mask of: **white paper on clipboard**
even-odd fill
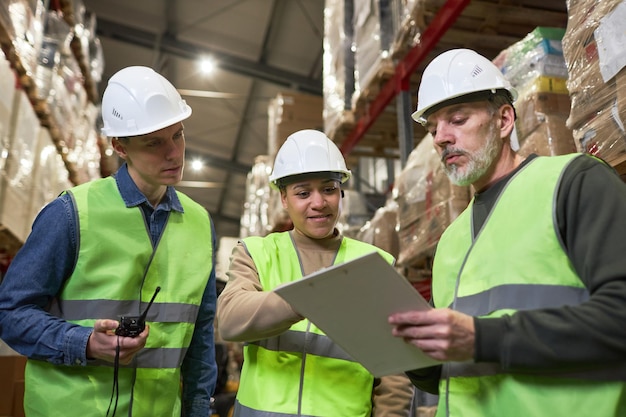
[[[360,363],[376,377],[398,373],[409,370],[435,365],[439,363],[427,356],[415,346],[405,343],[403,339],[392,336],[392,327],[388,322],[388,316],[394,313],[411,310],[423,310],[432,308],[429,304],[409,282],[378,254],[374,252],[342,264],[323,269],[299,280],[278,287],[273,290],[292,305],[294,309],[311,321],[353,358]]]

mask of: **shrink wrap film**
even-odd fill
[[[577,148],[580,152],[585,152],[599,157],[610,163],[618,159],[626,153],[626,134],[623,129],[623,125],[621,120],[618,115],[618,110],[619,106],[617,102],[596,112],[594,117],[573,130],[574,137]],[[624,108],[624,103],[621,103],[621,107]]]
[[[398,266],[417,266],[421,265],[434,254],[434,250],[444,230],[457,215],[466,208],[470,198],[470,192],[469,187],[462,187],[452,184],[444,171],[437,154],[433,147],[432,136],[428,134],[411,153],[406,166],[396,180],[395,198],[398,203],[398,227],[399,245]]]
[[[566,125],[572,129],[577,149],[600,157],[611,163],[622,160],[626,152],[625,106],[624,79],[626,56],[623,46],[618,40],[623,38],[623,22],[626,15],[626,2],[619,0],[593,1],[571,0],[567,2],[568,8],[568,23],[563,45],[569,75],[568,86],[571,97],[571,111]]]
[[[397,223],[398,205],[394,200],[389,200],[384,206],[377,209],[373,216],[359,231],[356,237],[357,239],[374,245],[384,250],[393,255],[397,259],[399,252],[399,244],[398,233],[396,227]]]
[[[579,0],[571,0],[567,2],[568,12],[568,21],[565,35],[562,42],[563,46],[563,53],[568,71],[568,80],[567,85],[571,98],[571,114],[567,121],[568,127],[572,129],[594,117],[596,111],[605,107],[614,100],[615,85],[613,80],[604,80],[600,71],[597,43],[595,32],[604,17],[614,9],[622,0],[583,1]]]

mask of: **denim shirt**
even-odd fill
[[[87,366],[86,350],[88,339],[93,329],[73,324],[47,313],[47,308],[61,290],[66,279],[71,276],[77,261],[78,224],[73,203],[69,195],[65,194],[58,197],[41,210],[34,222],[29,237],[16,255],[0,285],[0,338],[19,353],[31,359],[44,360],[56,365]],[[210,407],[210,397],[214,391],[217,374],[214,355],[214,333],[213,324],[216,306],[215,271],[214,266],[201,304],[192,341],[182,365],[183,388],[183,416],[208,416]],[[115,176],[119,191],[127,207],[141,206],[154,246],[163,230],[170,210],[184,212],[173,187],[167,187],[166,195],[154,210],[130,177],[126,164],[122,164]],[[212,245],[216,247],[215,230],[212,222]],[[202,392],[201,396],[194,395],[194,391]],[[215,251],[212,262],[215,267]]]

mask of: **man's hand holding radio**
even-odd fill
[[[123,365],[129,364],[137,353],[145,346],[149,331],[149,327],[147,324],[144,330],[135,337],[125,337],[116,335],[115,332],[119,326],[119,322],[115,320],[105,319],[94,322],[94,329],[88,340],[86,352],[89,359],[99,359],[114,363],[116,355],[116,348],[119,340],[119,363]]]

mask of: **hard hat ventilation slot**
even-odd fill
[[[480,66],[476,65],[471,72],[472,77],[476,77],[477,76],[481,73],[483,72],[483,70]]]
[[[112,115],[117,118],[121,120],[123,120],[123,118],[121,114],[114,108],[112,110]]]

